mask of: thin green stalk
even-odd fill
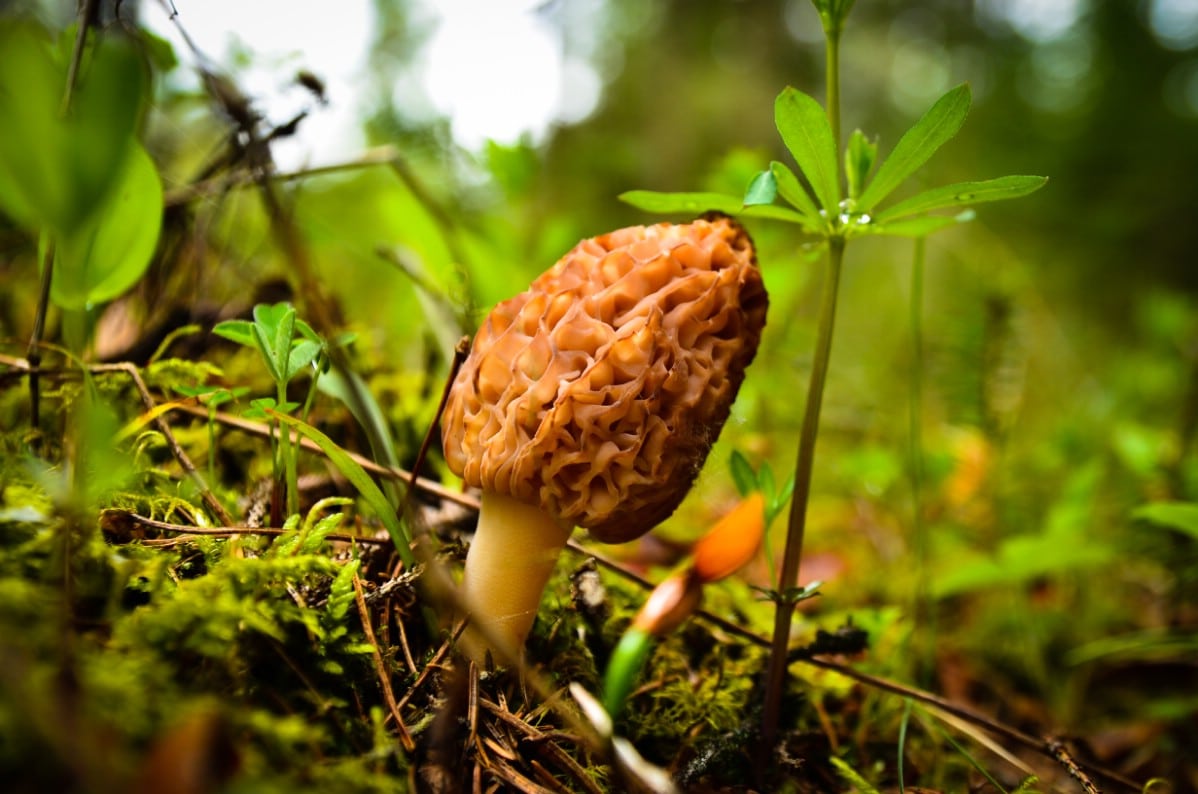
[[[836,148],[836,162],[840,163],[840,151],[842,143],[841,134],[840,103],[839,54],[840,27],[826,29],[826,108]]]
[[[787,658],[791,624],[795,603],[785,595],[797,586],[801,553],[803,543],[822,399],[830,355],[845,242],[841,236],[829,239],[828,259],[829,267],[822,294],[814,361],[809,383],[807,401],[798,447],[795,474],[795,486],[788,521],[787,537],[778,589],[780,597],[776,604],[775,623],[766,684],[762,731],[764,747],[772,747],[777,731],[788,663]]]
[[[298,513],[298,480],[296,455],[292,455],[291,444],[291,433],[280,426],[279,431],[279,453],[284,469],[286,500],[286,517]],[[277,400],[280,408],[286,403],[286,385],[283,381],[277,384]]]
[[[208,406],[208,440],[209,444],[208,453],[208,483],[210,487],[217,483],[215,462],[216,454],[216,405],[210,402]]]
[[[904,708],[899,729],[897,752],[897,775],[900,794],[906,794],[905,784],[904,780],[905,776],[905,755],[907,734],[912,708],[912,701],[908,699],[904,703]]]
[[[822,401],[835,323],[839,286],[846,239],[837,231],[828,240],[828,272],[825,280],[821,302],[815,352],[797,453],[794,490],[788,520],[787,534],[775,608],[775,621],[765,688],[762,727],[762,749],[767,753],[773,747],[777,733],[782,699],[785,691],[791,623],[796,602],[788,596],[797,588]],[[839,41],[844,18],[852,4],[830,12],[817,2],[826,39],[826,109],[833,135],[836,163],[841,161]]]
[[[917,680],[923,685],[927,684],[933,668],[935,610],[931,599],[928,565],[929,554],[927,532],[922,520],[922,499],[924,476],[924,451],[922,431],[923,399],[923,341],[922,318],[923,286],[926,240],[921,236],[915,240],[911,280],[910,314],[912,369],[910,382],[909,449],[909,461],[913,504],[912,521],[912,532],[916,579],[914,608],[917,652],[915,656],[917,667]]]

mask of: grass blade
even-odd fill
[[[379,487],[360,465],[351,458],[349,454],[327,436],[315,428],[295,418],[274,410],[268,410],[269,415],[277,421],[289,426],[305,437],[316,443],[342,475],[351,482],[365,501],[381,520],[393,541],[400,556],[409,570],[415,567],[415,560],[410,547],[410,540],[398,517]]]

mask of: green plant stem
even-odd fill
[[[910,315],[912,368],[910,384],[909,429],[909,460],[913,507],[912,518],[912,541],[916,566],[915,602],[914,607],[917,675],[915,679],[925,686],[932,672],[935,630],[934,624],[935,612],[931,597],[928,569],[928,542],[926,528],[923,523],[922,502],[924,475],[924,453],[922,429],[923,399],[923,339],[922,318],[923,284],[926,238],[920,237],[915,239],[911,278]]]
[[[208,471],[208,484],[211,488],[217,481],[215,464],[216,452],[216,406],[210,403],[208,407],[208,442],[209,442],[207,467]]]
[[[289,516],[298,513],[298,487],[297,464],[298,446],[294,455],[291,446],[291,434],[279,426],[279,455],[283,465],[285,481],[286,515]],[[277,400],[281,410],[286,401],[286,386],[285,382],[278,382],[277,387]]]
[[[766,685],[762,729],[763,744],[766,749],[772,747],[777,732],[781,702],[785,687],[790,629],[795,603],[786,598],[786,593],[797,586],[820,414],[835,322],[839,286],[845,242],[844,237],[834,236],[829,240],[828,259],[829,267],[822,294],[814,360],[810,377],[806,407],[799,440],[795,473],[795,487],[789,515],[787,535],[778,590],[781,596],[776,604],[775,621]]]
[[[836,148],[836,162],[839,163],[842,143],[841,136],[839,60],[840,27],[826,30],[826,59],[825,77],[826,81],[826,109]]]

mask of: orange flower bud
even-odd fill
[[[764,508],[764,498],[761,492],[755,491],[745,498],[694,545],[692,568],[697,578],[703,583],[710,583],[725,578],[748,563],[755,556],[764,536],[765,527]]]

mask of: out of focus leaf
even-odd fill
[[[1170,502],[1158,502],[1144,505],[1133,511],[1132,515],[1134,519],[1181,532],[1193,538],[1198,540],[1198,503],[1174,501]]]
[[[109,34],[98,38],[85,60],[69,110],[64,115],[60,106],[66,83],[67,66],[64,53],[57,56],[45,31],[31,22],[6,20],[0,24],[0,116],[5,128],[0,140],[0,208],[26,227],[46,226],[60,234],[76,232],[115,186],[130,154],[147,79],[141,57],[130,41]]]
[[[227,320],[219,323],[213,328],[213,333],[247,347],[254,347],[256,344],[252,329],[252,323],[245,320]]]
[[[755,472],[742,453],[735,449],[731,454],[730,461],[730,468],[733,479],[740,495],[744,497],[757,488],[757,480]]]
[[[63,235],[58,242],[51,296],[55,303],[63,308],[78,309],[115,298],[136,283],[146,271],[156,248],[162,222],[163,192],[156,167],[143,147],[135,144],[113,189],[101,206],[82,223]]]

